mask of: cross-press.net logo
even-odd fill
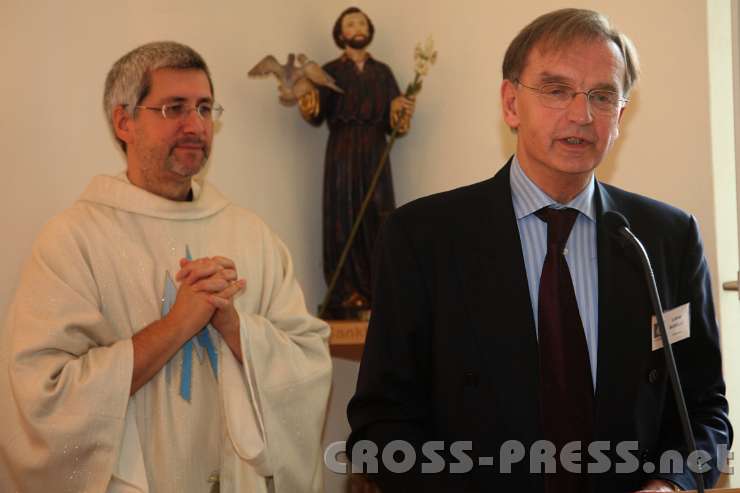
[[[640,449],[638,441],[625,441],[614,444],[608,441],[591,441],[583,451],[580,441],[569,442],[558,451],[553,443],[545,440],[536,441],[528,449],[519,441],[511,440],[504,442],[499,449],[498,456],[473,456],[473,441],[458,441],[447,443],[440,441],[426,441],[418,451],[409,443],[403,440],[390,441],[381,451],[373,441],[359,440],[353,446],[351,467],[347,458],[346,441],[333,442],[325,449],[324,462],[329,470],[337,474],[358,473],[377,474],[381,462],[384,469],[394,473],[403,474],[420,465],[422,474],[434,474],[444,472],[455,474],[464,474],[476,467],[487,467],[503,474],[511,473],[513,466],[524,461],[529,461],[529,472],[535,474],[551,474],[560,469],[573,473],[601,474],[612,470],[619,474],[631,474],[641,470],[647,474],[658,473],[662,474],[683,473],[686,468],[695,473],[706,473],[713,467],[711,454],[704,450],[696,450],[684,457],[679,451],[669,450],[662,452],[656,462],[639,460]],[[726,444],[719,444],[716,451],[718,469],[723,473],[732,474],[731,462],[733,457]]]

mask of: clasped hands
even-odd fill
[[[180,260],[180,269],[174,279],[180,283],[174,305],[166,316],[174,325],[189,333],[187,337],[192,337],[209,323],[219,332],[237,359],[241,362],[241,347],[239,331],[240,319],[233,303],[235,297],[246,288],[246,279],[239,279],[235,264],[230,258],[218,256],[189,260],[184,258]]]

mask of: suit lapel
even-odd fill
[[[476,190],[475,203],[476,216],[462,225],[454,246],[455,258],[458,263],[461,289],[473,329],[475,349],[482,364],[481,370],[495,385],[494,399],[501,400],[496,407],[498,421],[519,429],[504,430],[512,436],[518,436],[525,440],[536,435],[539,424],[538,403],[538,358],[536,334],[523,256],[516,220],[513,209],[509,176],[510,162],[490,180]],[[489,356],[494,353],[502,356],[495,358]]]
[[[606,211],[616,211],[628,216],[604,186],[597,182],[596,187],[597,213],[597,240],[599,303],[598,352],[595,417],[595,440],[609,435],[614,436],[614,430],[608,430],[616,422],[623,422],[625,417],[633,412],[624,406],[636,401],[639,384],[644,367],[644,355],[649,354],[645,349],[650,342],[649,333],[650,310],[648,294],[638,260],[622,247],[602,226],[600,218]]]

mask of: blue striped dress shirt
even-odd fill
[[[533,213],[540,209],[549,206],[556,208],[569,207],[580,211],[567,242],[564,252],[569,267],[588,348],[594,388],[596,384],[598,338],[598,276],[596,231],[594,194],[595,186],[593,176],[585,189],[567,204],[560,204],[550,197],[528,178],[522,169],[516,156],[513,157],[510,174],[510,184],[512,193],[513,207],[518,226],[536,329],[538,325],[538,297],[541,272],[546,254],[547,224]]]

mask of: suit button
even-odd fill
[[[464,384],[465,386],[476,387],[478,384],[479,378],[477,373],[475,372],[466,372],[464,375]]]
[[[648,381],[651,385],[652,384],[656,383],[658,379],[658,372],[656,369],[652,369],[648,374]]]

